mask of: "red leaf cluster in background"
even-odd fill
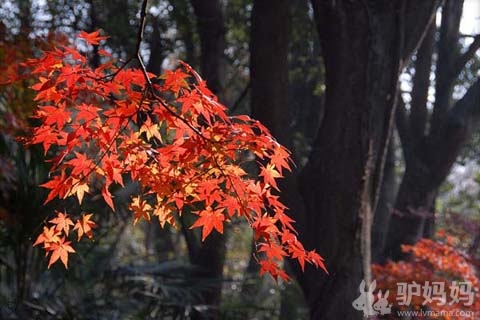
[[[409,260],[396,262],[389,261],[384,265],[373,265],[373,275],[377,282],[377,289],[382,291],[389,290],[388,300],[396,308],[406,310],[406,309],[419,310],[423,308],[438,312],[459,311],[473,311],[476,315],[480,310],[480,283],[474,263],[469,255],[459,249],[458,239],[448,234],[443,229],[437,233],[436,239],[422,239],[414,245],[404,245],[401,250],[412,255]],[[422,285],[426,283],[432,284],[434,282],[445,283],[446,302],[442,303],[437,300],[425,303],[424,293],[411,296],[411,302],[409,306],[400,306],[397,301],[398,283],[414,284],[414,283]],[[469,306],[459,303],[451,303],[449,293],[453,281],[460,282],[470,282],[473,296],[473,304]],[[465,319],[472,319],[466,315]],[[447,315],[446,319],[450,319]]]

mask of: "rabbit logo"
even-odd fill
[[[374,303],[373,308],[377,313],[383,315],[392,313],[391,312],[391,310],[392,304],[389,305],[387,300],[389,293],[388,289],[382,298],[382,293],[380,290],[378,293],[378,299],[376,303]]]
[[[378,300],[374,305],[374,297],[373,292],[376,287],[376,279],[371,283],[367,291],[365,287],[366,283],[363,279],[359,286],[360,296],[356,300],[352,302],[352,306],[357,310],[363,311],[365,317],[381,314],[389,314],[391,311],[387,298],[389,293],[387,289],[383,298],[380,291],[378,295]]]

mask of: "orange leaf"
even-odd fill
[[[44,227],[43,226],[43,231],[37,238],[33,246],[40,245],[38,244],[44,243],[44,249],[47,250],[49,249],[52,243],[55,243],[60,241],[60,236],[59,238],[60,232],[56,230],[55,226],[51,226],[50,228]]]
[[[75,251],[70,245],[71,241],[65,241],[65,237],[62,237],[59,243],[56,243],[52,244],[51,248],[52,254],[49,261],[48,268],[59,259],[61,260],[67,270],[68,268],[68,254],[70,253],[74,253]]]
[[[282,175],[276,170],[274,165],[272,164],[267,164],[267,166],[266,167],[262,167],[261,172],[259,175],[264,177],[265,184],[266,183],[270,185],[277,190],[279,190],[275,180],[277,178],[282,177]]]
[[[143,200],[139,197],[134,197],[129,207],[130,210],[134,212],[134,219],[133,224],[135,225],[138,221],[140,218],[144,218],[146,220],[150,222],[150,213],[149,213],[152,209],[152,207],[144,200]]]
[[[156,206],[153,212],[153,215],[158,217],[159,221],[160,224],[162,228],[164,227],[166,223],[168,223],[173,226],[175,226],[175,220],[174,216],[172,212],[172,209],[166,206]]]
[[[57,212],[57,217],[53,219],[49,220],[49,222],[55,225],[55,230],[58,231],[62,231],[68,236],[70,228],[70,226],[74,225],[73,221],[70,219],[66,213]]]
[[[80,241],[81,237],[85,234],[88,238],[92,238],[93,236],[92,229],[97,227],[96,223],[91,220],[92,215],[94,214],[84,214],[81,219],[77,220],[77,221],[73,229],[73,230],[77,230],[78,236],[77,241]]]
[[[276,280],[274,281],[278,281],[278,277],[279,277],[285,281],[289,281],[290,277],[286,274],[286,272],[281,269],[276,263],[270,260],[261,260],[260,262],[259,260],[260,268],[260,275],[262,275],[266,273],[268,273]]]
[[[268,259],[276,259],[280,261],[282,261],[284,256],[287,256],[287,254],[280,245],[274,243],[270,243],[266,244],[267,243],[261,243],[260,246],[259,252],[265,252]]]
[[[84,181],[81,181],[74,179],[74,181],[71,189],[67,196],[74,195],[76,194],[77,197],[80,205],[82,204],[83,199],[85,192],[89,193],[89,188],[88,184]]]
[[[147,118],[140,129],[139,133],[145,133],[147,138],[147,140],[149,140],[153,137],[157,138],[160,142],[162,142],[162,138],[159,131],[159,127],[158,124],[152,122],[149,116]]]

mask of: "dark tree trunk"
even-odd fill
[[[194,34],[193,31],[195,28],[191,18],[192,12],[188,0],[173,0],[175,1],[170,1],[173,9],[172,14],[176,22],[176,26],[185,47],[185,61],[195,68],[197,68],[197,64],[198,64],[195,52]]]
[[[363,313],[352,308],[352,302],[359,296],[358,287],[363,278],[370,283],[370,235],[373,216],[372,211],[376,206],[382,179],[388,144],[392,129],[398,77],[403,62],[424,35],[425,28],[432,20],[436,2],[430,0],[419,5],[409,1],[314,1],[313,6],[326,69],[326,96],[324,117],[313,146],[313,151],[301,177],[301,191],[306,205],[300,235],[306,247],[315,248],[325,257],[330,276],[309,267],[298,279],[307,297],[312,319],[362,319]]]
[[[293,124],[289,99],[289,72],[288,61],[291,23],[292,15],[292,0],[278,0],[272,1],[254,0],[251,18],[250,45],[251,109],[253,118],[261,121],[272,133],[279,142],[289,148],[292,148],[292,136]],[[292,173],[287,173],[284,179],[280,181],[281,199],[287,207],[301,210],[302,200],[298,192],[295,167]],[[285,305],[282,300],[281,318],[286,316]],[[255,287],[251,286],[250,290]],[[293,310],[290,315],[294,314]]]
[[[251,108],[253,118],[261,121],[272,133],[279,142],[287,147],[291,147],[291,135],[292,125],[290,114],[288,88],[288,60],[291,17],[291,0],[280,0],[276,1],[254,0],[251,18],[250,43],[250,67],[251,89]],[[292,202],[300,200],[295,185],[295,180],[293,174],[288,174],[280,183],[282,201],[289,207],[293,207]]]
[[[147,66],[148,71],[159,75],[162,71],[162,64],[164,56],[164,52],[162,46],[160,24],[160,20],[155,16],[152,20],[152,27],[153,31],[149,40],[150,51],[150,55]]]
[[[250,44],[251,96],[252,116],[263,123],[281,143],[290,144],[289,130],[291,121],[289,114],[288,97],[288,63],[290,20],[290,0],[266,1],[260,0],[254,2],[252,13],[251,40]]]
[[[191,0],[192,5],[197,19],[197,27],[200,40],[201,50],[200,64],[201,76],[205,79],[210,90],[221,97],[223,86],[222,76],[224,72],[224,60],[223,58],[225,46],[225,28],[223,14],[220,0]]]
[[[382,261],[384,252],[390,217],[394,208],[395,201],[397,193],[398,186],[395,169],[396,169],[395,156],[395,152],[396,146],[393,140],[391,141],[388,148],[388,153],[385,162],[384,172],[380,195],[374,217],[372,228],[372,261],[376,263]]]
[[[306,293],[312,319],[360,319],[364,315],[350,305],[357,297],[358,285],[368,272],[364,264],[365,255],[362,246],[362,234],[371,222],[371,185],[376,161],[381,150],[381,140],[388,125],[388,121],[396,86],[400,59],[391,54],[399,51],[393,39],[398,32],[395,27],[394,6],[385,12],[386,24],[381,27],[391,33],[388,40],[382,35],[370,33],[370,28],[378,28],[377,21],[371,20],[372,8],[367,8],[359,1],[349,2],[345,1],[327,2],[312,0],[326,69],[326,96],[324,117],[315,141],[310,159],[302,175],[301,189],[306,205],[305,224],[301,234],[306,246],[315,248],[325,257],[330,276],[307,268],[303,279],[300,283]],[[375,41],[377,48],[370,47],[370,41]],[[368,80],[377,79],[377,84]]]
[[[397,260],[407,257],[401,251],[401,244],[413,244],[423,237],[432,235],[435,207],[435,198],[439,188],[449,173],[463,145],[468,139],[473,128],[477,126],[480,115],[480,80],[471,86],[463,98],[455,103],[452,102],[453,85],[458,75],[480,46],[480,37],[477,37],[467,50],[461,55],[459,49],[459,30],[463,1],[447,0],[443,8],[439,39],[437,47],[436,84],[434,109],[429,121],[427,115],[427,95],[430,84],[431,61],[433,52],[433,30],[427,33],[426,41],[419,49],[415,66],[414,88],[412,92],[412,101],[410,114],[403,105],[397,115],[397,125],[402,143],[402,147],[406,163],[406,170],[400,186],[395,206],[395,213],[391,217],[385,254],[386,258]]]

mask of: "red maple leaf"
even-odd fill
[[[279,267],[276,263],[270,260],[261,260],[259,261],[260,267],[260,275],[262,275],[266,273],[269,273],[277,282],[279,277],[285,281],[289,281],[290,277],[286,274],[286,272]]]
[[[202,241],[204,241],[208,235],[212,232],[213,229],[217,230],[221,234],[223,234],[223,222],[225,221],[225,217],[223,213],[219,210],[214,210],[209,206],[204,210],[198,211],[198,215],[200,216],[190,228],[191,229],[199,227],[203,227],[202,232]]]
[[[277,244],[273,243],[261,243],[260,246],[259,252],[265,252],[267,257],[271,259],[276,259],[280,261],[282,261],[284,256],[287,256],[287,254],[281,246]]]
[[[94,45],[98,45],[99,43],[99,41],[107,39],[109,37],[104,36],[100,36],[100,30],[98,30],[90,33],[84,32],[86,31],[81,31],[78,36],[80,38],[84,40],[89,44]]]
[[[290,170],[290,166],[288,162],[290,156],[288,151],[283,147],[279,145],[274,149],[274,152],[270,160],[273,165],[281,171],[284,169]]]
[[[189,86],[188,85],[186,81],[187,76],[189,75],[185,73],[179,69],[176,70],[172,71],[171,70],[167,70],[164,76],[161,77],[165,79],[165,81],[164,86],[165,90],[169,90],[173,92],[174,94],[178,94],[181,88],[185,88]]]

